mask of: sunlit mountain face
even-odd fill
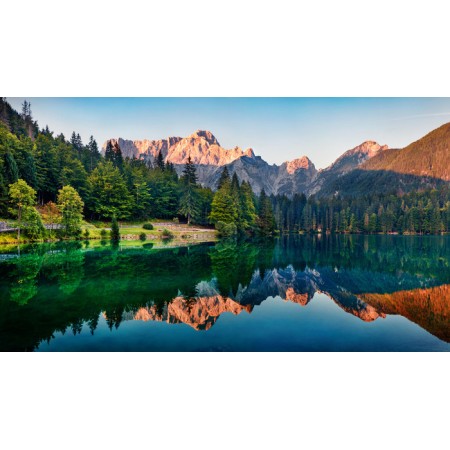
[[[0,349],[4,351],[16,350],[143,351],[175,350],[188,351],[221,350],[354,350],[365,351],[406,350],[450,350],[450,236],[334,236],[290,236],[258,243],[230,241],[180,248],[154,249],[139,244],[129,247],[76,244],[49,244],[23,248],[19,257],[15,249],[2,249],[0,263]]]
[[[317,195],[321,197],[329,197],[339,193],[346,196],[365,195],[373,193],[401,193],[446,186],[450,181],[450,123],[446,123],[404,148],[393,149],[370,140],[344,152],[329,166],[319,171],[306,154],[291,161],[286,161],[280,165],[270,164],[255,154],[252,148],[244,150],[238,147],[227,149],[222,147],[217,139],[210,131],[199,130],[186,137],[172,137],[156,140],[144,140],[110,139],[103,144],[103,153],[110,147],[122,153],[124,157],[139,158],[153,165],[160,153],[165,162],[173,164],[176,171],[181,175],[188,158],[195,164],[199,183],[215,190],[224,166],[226,166],[231,175],[236,174],[239,180],[249,182],[254,192],[259,194],[263,188],[267,194],[292,196],[296,194]]]

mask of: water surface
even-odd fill
[[[22,247],[19,255],[16,248],[0,248],[0,351],[79,351],[450,351],[450,236],[288,236],[261,242],[223,242],[176,248],[154,248],[152,244],[128,243],[123,246],[112,246],[106,243],[58,243]]]

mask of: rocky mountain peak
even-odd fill
[[[243,155],[251,158],[255,158],[255,154],[252,148],[250,148],[246,149],[243,153]]]
[[[357,167],[363,163],[389,148],[387,145],[381,145],[374,141],[369,140],[347,151],[336,160],[330,167],[324,170],[336,170],[342,173],[347,172]]]
[[[203,139],[207,141],[210,145],[215,145],[220,146],[219,142],[218,141],[214,135],[209,131],[205,130],[198,130],[188,137],[188,138],[199,139]]]
[[[306,170],[311,169],[311,168],[315,170],[315,166],[307,156],[302,156],[302,157],[289,161],[286,162],[286,171],[290,174],[296,173],[295,172],[300,169],[304,169]]]
[[[375,141],[368,140],[346,153],[350,154],[354,154],[359,153],[363,154],[367,156],[367,158],[371,158],[381,152],[390,148],[386,145],[381,145],[379,144]]]

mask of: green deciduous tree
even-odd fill
[[[84,203],[76,190],[70,186],[64,186],[58,193],[57,203],[59,211],[61,212],[61,220],[62,230],[65,236],[70,237],[78,237],[81,233],[81,227],[83,219],[83,213]]]
[[[40,239],[44,236],[45,232],[45,228],[42,222],[42,219],[39,213],[34,206],[30,207],[26,207],[23,209],[22,218],[23,221],[25,234],[32,240],[36,240]]]
[[[9,185],[9,193],[10,201],[14,209],[18,222],[17,224],[18,232],[17,238],[20,242],[20,234],[23,221],[26,228],[33,228],[31,229],[39,228],[39,224],[40,218],[39,214],[34,214],[33,210],[36,211],[34,207],[36,200],[36,191],[20,178],[18,181]],[[32,222],[36,220],[36,223]]]

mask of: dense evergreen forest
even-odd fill
[[[120,147],[108,144],[103,157],[93,136],[86,145],[74,130],[69,140],[62,134],[56,135],[47,127],[39,129],[37,122],[33,120],[30,103],[24,102],[21,114],[17,113],[3,97],[0,101],[0,217],[24,217],[24,225],[28,225],[27,236],[37,238],[43,229],[40,223],[31,227],[30,222],[40,222],[34,211],[38,209],[42,216],[52,218],[54,222],[64,222],[64,216],[68,220],[66,236],[74,236],[80,233],[82,216],[88,220],[111,220],[115,217],[122,220],[173,219],[201,225],[215,225],[222,235],[232,235],[242,231],[248,234],[272,234],[275,228],[270,199],[263,195],[258,198],[254,195],[248,183],[240,183],[235,176],[232,180],[225,168],[216,193],[198,184],[195,165],[189,159],[180,178],[171,163],[165,163],[161,153],[153,164],[137,158],[123,158]],[[64,196],[60,193],[67,186],[71,186],[71,207],[66,209],[67,215],[62,214]],[[74,211],[83,213],[74,221]]]
[[[236,175],[231,178],[225,165],[216,192],[198,185],[195,166],[188,158],[182,176],[178,176],[172,164],[165,163],[161,153],[153,164],[142,159],[124,158],[119,146],[109,144],[103,157],[93,136],[86,145],[75,130],[68,140],[63,134],[55,135],[47,126],[41,129],[33,118],[30,103],[25,101],[20,114],[14,110],[5,99],[0,98],[0,217],[22,219],[29,238],[43,237],[45,230],[40,219],[62,224],[66,236],[80,235],[82,219],[108,221],[114,219],[143,221],[151,218],[183,221],[200,225],[214,225],[221,235],[271,235],[278,231],[282,233],[298,232],[387,233],[393,232],[433,234],[450,231],[450,190],[447,182],[437,189],[426,189],[401,195],[381,193],[353,196],[305,197],[302,193],[290,198],[284,196],[267,196],[263,191],[258,198],[247,182],[240,183]]]
[[[310,232],[375,233],[434,234],[450,231],[450,185],[441,188],[414,192],[402,195],[388,194],[369,194],[359,197],[345,197],[317,198],[313,196],[307,199],[304,195],[296,195],[291,199],[284,196],[279,196],[272,198],[274,213],[278,229],[282,232]]]
[[[400,151],[392,149],[386,151],[369,160],[364,163],[364,170],[377,171],[391,171],[402,174],[407,174],[416,176],[420,178],[430,178],[434,180],[439,180],[450,181],[450,167],[449,163],[450,159],[448,144],[450,140],[450,123],[447,123],[432,131],[417,141],[412,143]]]

